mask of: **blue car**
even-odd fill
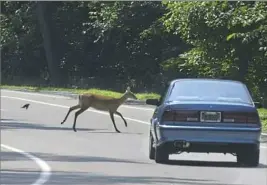
[[[245,84],[238,81],[215,79],[205,79],[198,78],[194,79],[177,79],[170,82],[164,93],[159,99],[147,99],[146,104],[157,106],[151,119],[149,139],[149,158],[156,161],[156,163],[166,163],[169,159],[169,154],[175,154],[185,152],[212,153],[229,153],[235,155],[239,164],[251,166],[258,166],[260,153],[260,136],[262,131],[262,127],[256,105],[253,101],[249,91]]]

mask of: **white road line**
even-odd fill
[[[69,106],[67,106],[56,104],[48,103],[40,101],[33,100],[22,98],[7,96],[0,96],[3,98],[15,99],[20,100],[26,101],[30,102],[35,103],[46,105],[57,107],[64,108],[69,108]],[[143,121],[131,118],[125,117],[124,118],[128,120],[137,122],[145,124],[149,124],[148,125],[151,123]],[[87,109],[87,111],[92,112],[98,113],[100,114],[109,115],[109,114],[105,112],[92,109]],[[117,117],[120,117],[116,115],[114,115]]]
[[[25,94],[37,96],[49,97],[54,98],[66,99],[69,98],[62,95],[50,95],[38,93],[26,92],[15,91],[9,90],[1,90],[4,91],[20,94]],[[144,108],[133,106],[122,105],[121,107],[132,109],[142,110],[149,111],[154,111],[154,109],[152,108]]]
[[[39,158],[32,155],[31,154],[16,148],[11,147],[3,144],[1,144],[1,147],[11,151],[19,153],[29,158],[38,164],[41,169],[40,177],[33,183],[30,185],[42,185],[47,182],[50,177],[51,173],[51,169],[49,165],[44,161]]]
[[[68,98],[60,95],[51,95],[38,93],[28,92],[24,92],[9,90],[2,90],[0,91],[4,91],[20,94],[25,94],[37,96],[49,97],[54,98],[66,99]]]

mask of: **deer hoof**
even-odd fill
[[[115,131],[118,133],[120,133],[120,131],[118,130]]]

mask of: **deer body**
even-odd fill
[[[115,112],[118,108],[123,102],[121,103],[119,100],[119,98],[112,98],[98,95],[88,94],[84,94],[79,97],[79,105],[82,107],[86,107],[89,105],[93,108],[98,110],[105,111],[114,110]]]
[[[137,97],[131,92],[129,87],[128,87],[125,93],[119,98],[113,98],[106,96],[97,95],[93,94],[85,94],[79,95],[79,97],[78,104],[74,106],[70,107],[68,112],[61,124],[63,124],[66,120],[70,112],[76,109],[81,108],[75,114],[75,116],[73,125],[73,129],[76,133],[76,120],[79,114],[80,114],[89,108],[93,108],[98,110],[105,111],[109,112],[111,120],[112,120],[114,127],[117,132],[121,132],[117,129],[114,118],[114,114],[118,115],[122,118],[124,122],[126,127],[127,127],[127,123],[126,121],[121,114],[117,110],[122,103],[129,98],[137,99]]]

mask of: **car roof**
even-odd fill
[[[246,85],[241,82],[236,80],[221,79],[215,78],[182,78],[178,79],[175,79],[171,81],[170,80],[170,85],[172,85],[176,83],[176,82],[183,81],[212,81],[225,82],[229,82],[238,83],[244,85]]]

